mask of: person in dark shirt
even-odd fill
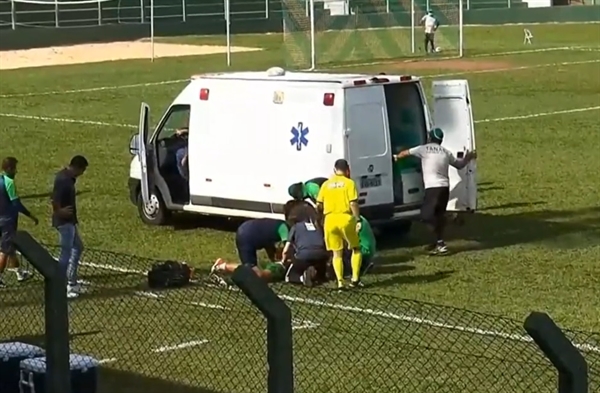
[[[67,295],[70,299],[79,296],[80,289],[77,279],[77,274],[79,263],[83,249],[83,245],[77,229],[78,221],[76,201],[76,179],[84,173],[88,166],[88,162],[86,158],[82,156],[75,156],[71,160],[69,165],[57,173],[54,182],[52,193],[52,205],[53,209],[52,218],[52,224],[57,230],[59,234],[60,248],[59,264],[66,273],[68,282]]]
[[[6,157],[2,162],[2,171],[0,174],[0,288],[5,287],[2,279],[2,275],[7,266],[11,266],[16,269],[17,277],[18,281],[24,281],[31,277],[30,272],[23,271],[16,256],[16,249],[14,243],[14,239],[18,226],[18,218],[19,214],[23,214],[33,220],[36,226],[39,220],[22,204],[17,192],[14,180],[17,173],[17,166],[18,160],[14,157]]]
[[[280,220],[263,218],[246,221],[238,228],[236,235],[236,246],[239,258],[241,263],[236,263],[228,262],[222,258],[218,258],[215,262],[211,270],[211,275],[226,274],[231,273],[241,264],[252,267],[258,276],[268,281],[278,281],[283,279],[285,273],[285,269],[282,264],[277,263],[281,254],[282,246],[288,239],[289,230],[285,221]],[[259,267],[257,252],[264,249],[265,250],[271,263]]]
[[[300,283],[306,286],[312,286],[318,281],[325,281],[327,266],[328,261],[331,259],[331,254],[326,249],[323,229],[319,222],[311,220],[308,216],[300,216],[291,228],[288,239],[284,248],[282,258],[282,263],[289,259],[293,259],[293,263],[289,268],[285,278],[287,283]]]

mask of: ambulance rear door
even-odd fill
[[[449,150],[458,158],[463,158],[466,152],[475,150],[475,134],[468,80],[443,80],[445,81],[433,81],[433,126],[443,130],[444,134],[443,146]],[[450,186],[450,199],[448,205],[448,211],[474,211],[477,207],[476,163],[473,159],[465,168],[458,170],[452,166],[449,172]]]
[[[386,104],[383,85],[365,85],[365,86],[345,88],[345,124],[346,152],[350,165],[352,178],[356,182],[359,192],[359,200],[362,212],[371,219],[389,219],[393,214],[393,181],[389,134],[385,108]]]

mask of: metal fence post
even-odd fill
[[[46,357],[46,392],[52,392],[71,393],[69,356],[70,351],[69,344],[69,329],[68,308],[66,292],[66,276],[55,260],[30,234],[24,231],[18,231],[15,237],[15,246],[25,259],[29,261],[45,278],[45,335]]]
[[[55,10],[54,14],[55,18],[55,27],[59,27],[59,4],[58,0],[55,0]]]
[[[232,276],[232,280],[267,319],[267,359],[269,368],[268,375],[268,393],[294,393],[293,368],[293,352],[292,319],[291,311],[284,301],[276,295],[266,282],[259,278],[249,266],[239,266]]]
[[[12,30],[15,30],[16,28],[16,5],[15,1],[11,1],[11,24]]]
[[[524,328],[533,340],[558,371],[558,393],[588,393],[588,366],[584,357],[548,315],[544,313],[532,312],[525,321]]]

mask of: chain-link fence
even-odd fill
[[[524,330],[520,322],[478,313],[365,292],[342,293],[324,288],[308,288],[283,284],[272,287],[291,309],[296,393],[392,392],[485,393],[556,392],[556,370]],[[146,273],[156,261],[135,256],[88,249],[84,253],[80,269],[82,295],[69,303],[71,353],[92,356],[100,362],[98,381],[98,393],[172,392],[195,393],[255,393],[267,391],[266,323],[262,315],[239,290],[214,285],[205,272],[195,272],[193,283],[183,288],[157,291],[148,289]],[[0,292],[0,341],[15,342],[44,346],[44,281],[37,275],[27,282],[19,283],[8,275],[8,287]],[[566,334],[584,354],[589,365],[592,393],[600,389],[600,334],[570,331]],[[47,247],[54,256],[58,248]]]

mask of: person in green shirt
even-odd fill
[[[370,223],[361,215],[361,228],[359,232],[359,243],[363,260],[360,275],[362,276],[367,273],[374,264],[374,258],[376,254],[376,239]],[[351,260],[350,262],[351,252],[347,249],[344,254],[344,272],[349,274],[351,271]]]
[[[279,282],[284,281],[285,276],[290,264],[288,260],[284,263],[280,262],[266,261],[259,261],[256,266],[251,267],[256,275],[263,280],[269,283]],[[227,285],[226,278],[232,274],[243,263],[239,262],[228,262],[220,257],[214,264],[211,270],[211,279],[215,280],[218,284],[223,286]]]
[[[0,288],[4,286],[2,279],[2,275],[7,267],[14,269],[17,275],[18,281],[23,281],[31,277],[30,273],[21,269],[17,255],[14,240],[18,227],[18,218],[20,214],[27,216],[37,225],[39,220],[33,215],[29,211],[22,203],[17,192],[15,182],[18,160],[14,157],[6,157],[2,161],[0,176]]]
[[[315,204],[321,185],[328,179],[320,177],[309,180],[305,182],[301,182],[293,184],[288,188],[288,192],[291,197],[295,200],[304,200],[309,199]]]

